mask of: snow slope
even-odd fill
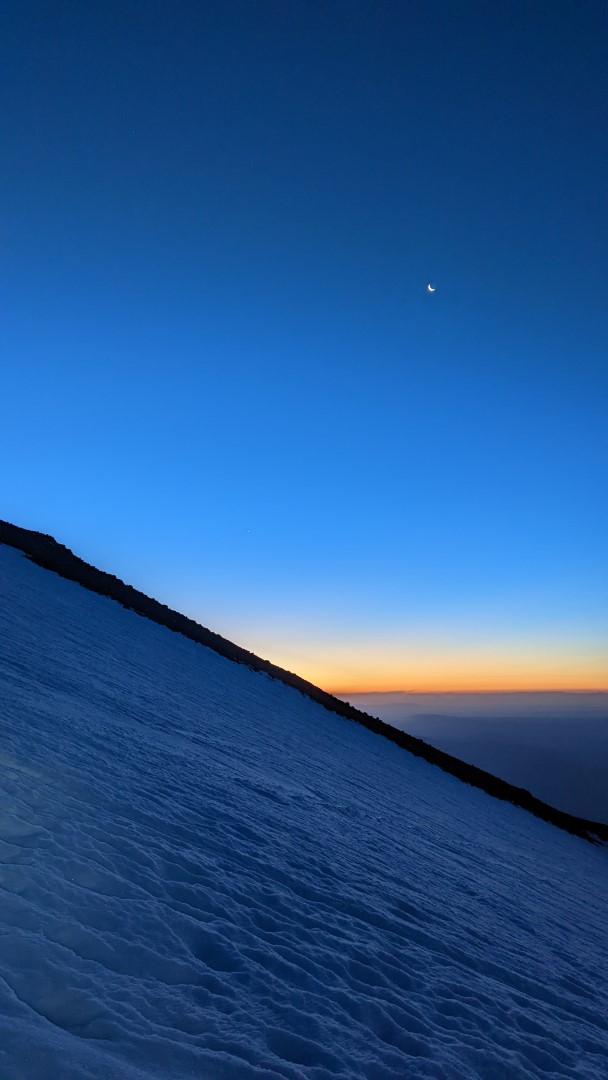
[[[608,853],[457,780],[268,677],[255,673],[32,564],[12,548],[0,546],[0,1072],[1,1080],[296,1077],[437,1078],[608,1077],[607,995]]]
[[[347,699],[355,706],[381,718],[396,728],[428,741],[432,745],[531,791],[551,805],[584,818],[608,823],[608,692],[565,692],[454,693],[422,694],[394,693],[351,694]]]

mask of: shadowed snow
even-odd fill
[[[457,780],[263,674],[253,672],[32,564],[11,548],[0,547],[1,640],[0,981],[0,1076],[8,1080],[182,1078],[446,1078],[577,1077],[604,1080],[608,1073],[606,932],[607,854]]]
[[[581,817],[608,823],[608,692],[521,692],[517,693],[443,694],[353,694],[347,698],[357,707],[379,716],[388,723],[514,784],[524,787],[551,805]]]

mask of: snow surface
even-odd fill
[[[504,693],[351,694],[345,698],[357,707],[459,758],[482,768],[517,786],[523,787],[551,805],[572,814],[595,821],[608,823],[608,692],[508,692]]]
[[[0,1080],[258,1078],[538,1078],[608,1076],[607,994],[608,853],[456,780],[372,733],[321,708],[291,688],[253,672],[32,564],[11,548],[0,547],[1,810],[0,815]]]

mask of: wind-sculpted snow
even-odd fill
[[[32,564],[11,548],[0,547],[1,642],[0,983],[0,1077],[4,1080],[247,1078],[506,1078],[608,1077],[607,853],[457,780],[263,674],[253,672]]]

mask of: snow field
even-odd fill
[[[460,782],[266,676],[249,671],[30,563],[13,549],[0,547],[0,1072],[2,1080],[93,1080],[300,1078],[446,1078],[607,1078],[608,854]]]

